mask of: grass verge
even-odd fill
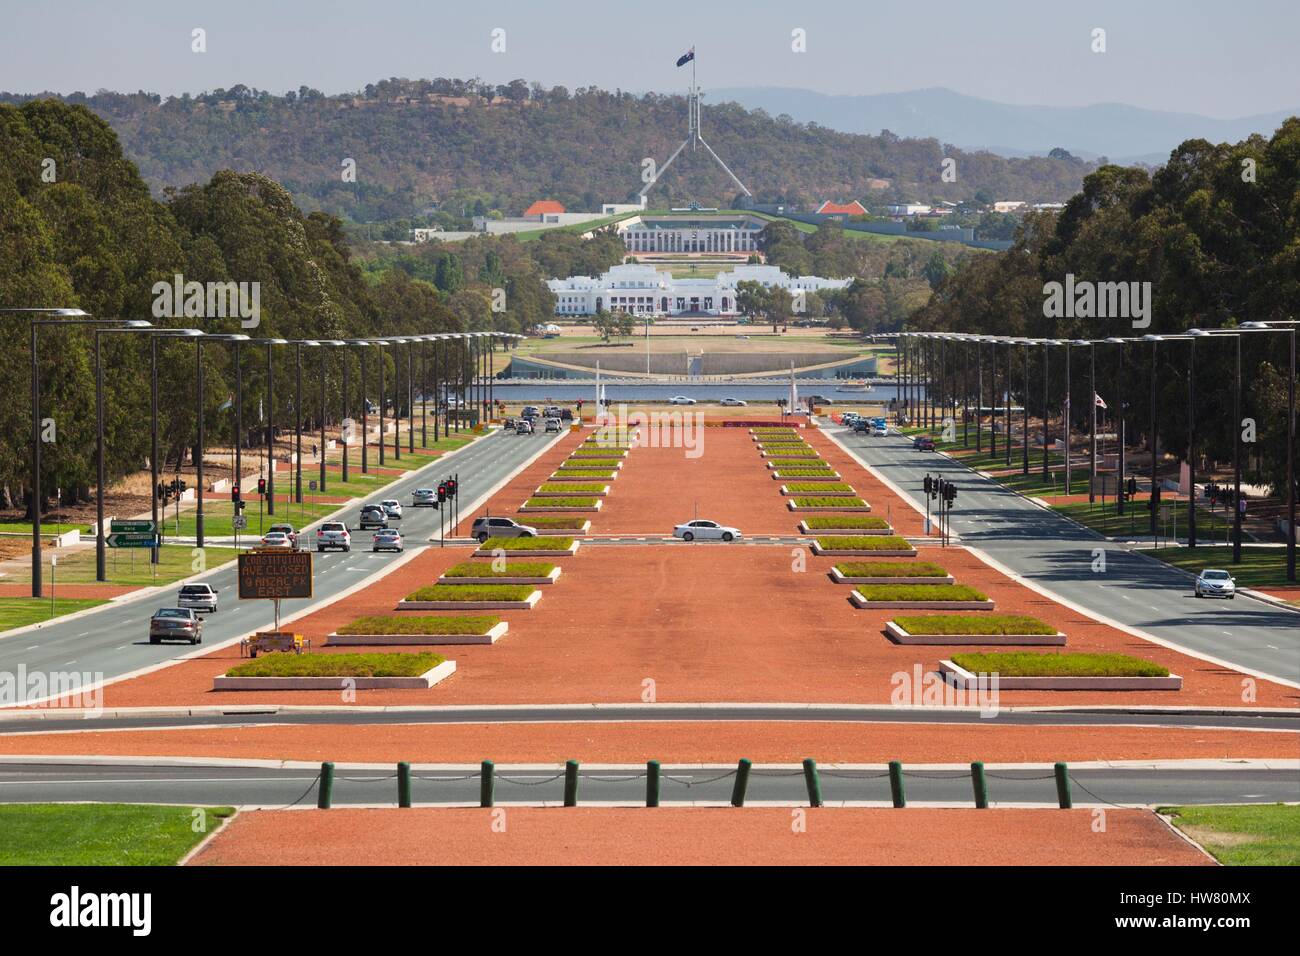
[[[70,599],[56,598],[52,601],[48,598],[17,597],[7,598],[0,598],[0,632],[36,623],[74,612],[98,606],[107,603],[103,600],[93,599]]]
[[[999,653],[965,653],[952,655],[952,661],[969,671],[977,673],[996,673],[1004,677],[1031,677],[1050,676],[1075,677],[1169,677],[1168,669],[1155,663],[1126,655],[1114,654],[1003,652]]]
[[[911,634],[986,635],[1052,635],[1058,632],[1056,628],[1033,617],[1018,615],[1002,615],[983,614],[979,615],[930,615],[895,617],[894,622]]]
[[[518,585],[496,584],[477,585],[435,584],[418,589],[406,597],[406,601],[441,601],[464,602],[487,601],[522,601],[528,598],[535,589],[532,585]]]
[[[836,536],[823,536],[815,539],[821,548],[827,550],[874,550],[884,551],[911,550],[912,546],[904,537],[896,535],[876,535],[868,536],[838,535]]]
[[[859,508],[867,506],[863,498],[857,497],[835,496],[831,497],[817,495],[819,496],[798,496],[791,499],[800,508],[820,507]]]
[[[1280,865],[1289,866],[1300,865],[1300,806],[1280,804],[1210,806],[1174,806],[1157,808],[1158,813],[1170,817],[1173,824],[1206,849],[1222,864],[1236,866]]]
[[[488,551],[502,550],[519,552],[561,550],[566,550],[572,546],[574,539],[570,537],[554,536],[538,536],[529,538],[489,538],[480,545],[480,549]],[[562,519],[570,522],[575,519]]]
[[[987,595],[972,587],[954,584],[928,584],[910,585],[885,584],[881,585],[859,585],[854,589],[863,597],[870,601],[949,601],[953,602],[976,601],[988,601]]]
[[[556,507],[585,508],[593,507],[600,499],[592,497],[534,497],[525,500],[524,507],[535,508],[552,508]]]
[[[834,567],[845,577],[945,577],[949,574],[946,569],[936,564],[925,562],[897,561],[884,562],[860,561],[839,562]]]
[[[216,822],[235,813],[232,807],[204,807],[206,827],[195,833],[195,808],[184,806],[148,806],[124,804],[13,804],[0,806],[0,866],[168,866],[176,864],[216,826]]]
[[[500,618],[495,616],[467,616],[376,615],[361,617],[339,628],[336,633],[343,635],[474,635],[485,634],[500,622]]]
[[[553,563],[537,562],[505,562],[504,569],[498,572],[494,568],[496,562],[468,561],[456,565],[444,571],[443,576],[448,578],[477,577],[547,577],[556,567]]]
[[[225,675],[232,677],[409,677],[418,676],[442,663],[446,659],[440,655],[428,652],[413,653],[381,653],[297,654],[279,653],[267,654],[235,666]]]

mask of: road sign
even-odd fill
[[[140,520],[115,520],[110,520],[110,532],[119,532],[135,534],[153,534],[157,531],[153,521],[148,519]]]
[[[313,597],[312,552],[277,549],[252,551],[240,554],[238,558],[239,598],[243,599],[250,598],[308,598]]]
[[[246,516],[242,515],[235,515],[232,519],[232,526],[233,530],[240,531],[246,530],[248,525],[248,520]]]
[[[118,548],[153,548],[157,536],[151,532],[146,533],[132,532],[115,532],[106,536],[106,543],[109,547]]]
[[[317,480],[313,479],[309,481],[309,490],[314,492],[318,490],[318,485]]]

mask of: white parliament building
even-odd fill
[[[755,281],[767,288],[782,287],[793,293],[843,289],[850,284],[851,279],[830,279],[813,276],[790,276],[774,265],[737,264],[731,271],[719,272],[714,278],[675,278],[669,273],[647,264],[624,264],[615,266],[599,277],[576,276],[550,280],[547,285],[556,297],[556,314],[563,316],[586,316],[602,311],[618,311],[652,316],[693,315],[731,316],[739,314],[736,305],[736,285],[742,281]]]

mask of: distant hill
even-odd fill
[[[86,105],[115,127],[125,150],[154,190],[205,181],[220,168],[259,172],[282,182],[304,209],[321,209],[361,221],[409,217],[439,201],[470,213],[496,209],[515,215],[537,198],[556,198],[572,210],[594,210],[600,202],[628,200],[639,189],[646,156],[662,164],[684,136],[686,107],[682,96],[543,87],[518,81],[496,88],[473,80],[391,80],[373,84],[355,94],[328,96],[307,88],[281,97],[245,87],[166,99],[147,93],[72,94],[61,99]],[[824,199],[912,200],[1015,199],[1061,202],[1076,192],[1092,165],[1070,157],[1008,158],[945,148],[939,139],[853,134],[816,124],[802,125],[726,102],[705,106],[702,125],[707,139],[758,198],[814,205]],[[711,160],[687,152],[680,157],[649,196],[660,207],[694,201],[729,206],[737,190]],[[957,160],[956,182],[940,180],[944,157]],[[345,160],[356,160],[356,182],[344,182]],[[0,93],[0,101],[23,102],[34,96]]]
[[[800,123],[814,123],[847,133],[878,134],[883,129],[904,137],[927,136],[968,149],[986,149],[1004,156],[1041,155],[1058,146],[1084,159],[1108,157],[1112,162],[1162,164],[1171,150],[1186,139],[1203,138],[1215,143],[1239,141],[1254,133],[1270,136],[1296,109],[1223,120],[1187,113],[1161,112],[1111,102],[1080,107],[1017,106],[968,96],[941,87],[897,93],[865,95],[830,95],[802,89],[749,87],[709,90],[707,103],[733,101],[749,109],[761,109],[775,117],[785,113]]]

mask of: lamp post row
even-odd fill
[[[144,334],[150,337],[150,438],[151,514],[155,530],[161,528],[157,490],[160,480],[158,427],[159,415],[157,363],[157,340],[169,338],[191,340],[195,342],[196,472],[196,545],[205,546],[203,457],[204,435],[204,372],[202,350],[205,341],[234,344],[236,438],[235,483],[242,478],[242,343],[265,345],[267,352],[267,514],[274,515],[274,404],[272,348],[277,345],[295,345],[295,499],[302,502],[301,450],[302,430],[301,347],[337,347],[406,344],[410,450],[414,451],[414,390],[412,348],[417,344],[434,346],[435,443],[439,433],[437,397],[446,386],[452,358],[437,346],[440,341],[469,340],[454,388],[459,395],[466,385],[485,419],[491,406],[491,369],[484,361],[495,351],[495,339],[518,340],[523,336],[497,332],[437,333],[382,339],[321,340],[251,339],[248,335],[207,333],[191,328],[157,328],[147,321],[98,319],[77,308],[3,308],[0,314],[30,315],[30,378],[32,421],[32,597],[43,597],[43,568],[41,530],[42,444],[40,404],[39,329],[51,326],[86,326],[93,327],[96,395],[97,469],[96,578],[106,581],[104,490],[106,483],[105,418],[101,340],[105,334]],[[320,370],[320,489],[327,483],[324,453],[327,394],[325,355],[322,351]],[[363,401],[362,472],[368,473],[365,350],[360,353]],[[349,363],[343,363],[342,415],[348,418],[349,388]],[[424,348],[420,349],[424,415],[427,419],[427,364]],[[385,401],[382,361],[380,365],[380,454],[383,461],[383,410]],[[343,481],[349,480],[347,428],[343,432]],[[158,562],[159,537],[151,550],[151,561]],[[427,424],[422,431],[422,444],[427,444]],[[459,431],[459,407],[455,427]]]

